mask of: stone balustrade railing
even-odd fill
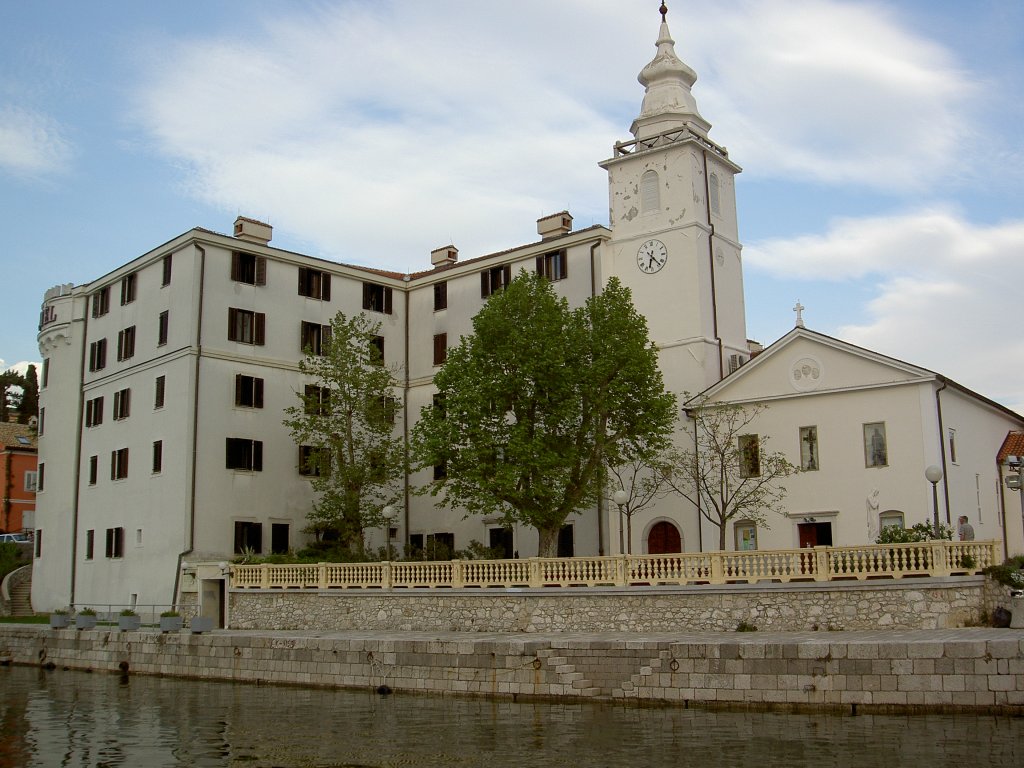
[[[979,573],[983,568],[998,563],[998,541],[963,542],[935,541],[920,543],[826,547],[786,550],[744,551],[503,560],[399,561],[395,562],[231,565],[232,588],[271,589],[333,589],[458,588],[475,587],[534,588],[554,586],[607,586],[751,583],[762,581],[825,581],[845,579],[900,578],[907,576],[943,576]]]

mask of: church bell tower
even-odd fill
[[[745,362],[749,355],[746,339],[741,256],[736,213],[735,177],[741,170],[724,148],[707,138],[711,125],[699,112],[691,89],[698,75],[677,57],[666,19],[667,9],[663,2],[656,56],[638,75],[645,92],[639,115],[630,126],[633,139],[615,143],[613,157],[599,164],[608,171],[611,236],[606,268],[632,290],[635,305],[647,317],[651,338],[658,346],[666,386],[675,393],[702,391]]]

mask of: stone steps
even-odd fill
[[[11,592],[11,615],[15,617],[25,617],[35,615],[31,605],[31,580],[28,580],[14,587]]]

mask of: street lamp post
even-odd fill
[[[623,522],[624,508],[629,500],[629,495],[621,488],[613,493],[613,502],[618,506],[620,518],[619,522],[620,554],[626,553],[623,537]]]
[[[384,520],[384,529],[387,552],[387,560],[391,561],[391,543],[390,531],[391,523],[395,518],[397,514],[397,510],[392,505],[387,505],[383,508],[381,513]]]
[[[933,499],[933,512],[934,534],[936,540],[940,538],[938,501],[937,484],[943,477],[943,472],[940,466],[934,465],[929,465],[925,471],[925,476],[928,482],[932,483]]]

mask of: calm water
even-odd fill
[[[350,766],[683,766],[908,766],[1019,766],[1024,758],[1024,719],[962,716],[814,716],[628,707],[592,704],[536,704],[396,695],[384,698],[372,693],[281,688],[136,677],[123,682],[115,675],[0,667],[0,766],[200,766],[315,766],[319,768]]]

